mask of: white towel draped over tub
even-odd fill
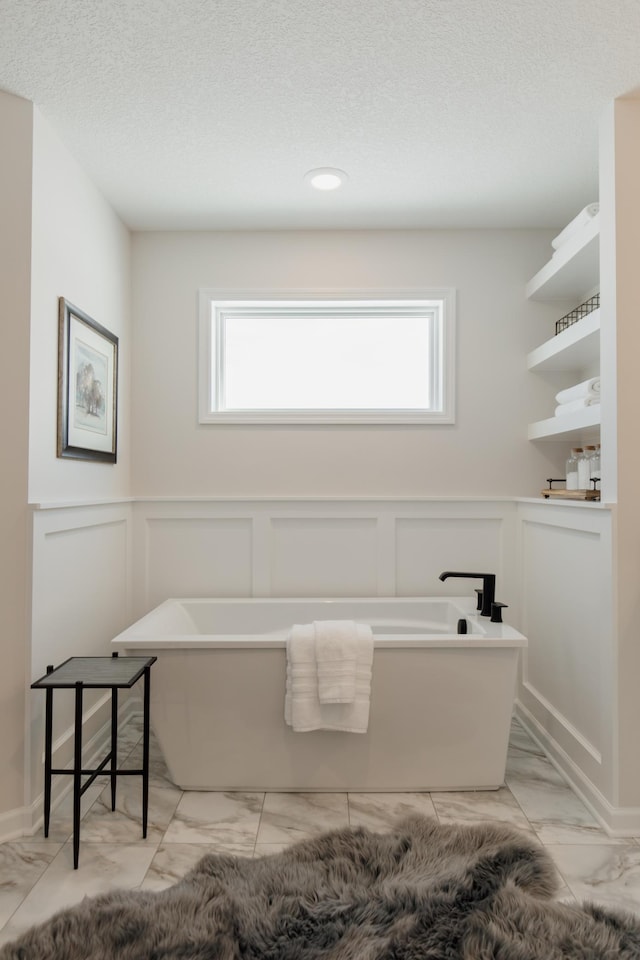
[[[356,665],[358,632],[356,622],[348,620],[314,621],[315,645],[315,652],[318,686],[318,696],[321,703],[351,703],[355,700],[356,680]]]
[[[368,726],[373,655],[373,635],[369,626],[348,621],[318,621],[310,624],[294,625],[286,642],[287,664],[285,706],[285,721],[296,732],[307,732],[320,729],[357,733],[366,733]],[[341,648],[345,652],[342,662],[339,656]]]

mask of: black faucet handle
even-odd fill
[[[439,580],[444,581],[450,578],[478,579],[482,579],[483,583],[482,592],[482,604],[480,610],[480,616],[490,617],[491,612],[491,606],[494,600],[495,595],[496,575],[488,573],[475,572],[449,571],[445,571],[439,575]]]
[[[495,579],[495,575],[489,573],[477,572],[449,571],[445,571],[439,575],[439,579],[444,581],[449,578],[482,579],[491,578]]]
[[[502,609],[508,607],[508,605],[500,602],[494,601],[491,605],[491,614],[490,621],[496,623],[502,623]]]
[[[480,588],[476,588],[475,591],[477,595],[477,601],[476,610],[482,610],[483,598],[483,590]]]

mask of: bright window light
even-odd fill
[[[204,295],[201,328],[201,422],[453,422],[451,361],[453,337],[452,292],[444,297],[420,301],[270,301],[220,301]]]

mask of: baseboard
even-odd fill
[[[517,701],[515,707],[515,716],[533,739],[540,747],[556,769],[611,838],[640,837],[640,807],[617,807],[611,804],[601,792],[574,762],[559,744],[541,725],[534,716],[521,702]]]
[[[0,815],[0,842],[4,842],[19,839],[29,835],[30,813],[28,807],[21,807],[7,811]]]

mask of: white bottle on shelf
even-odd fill
[[[578,475],[578,490],[586,490],[590,489],[590,465],[589,456],[586,450],[582,450],[578,457],[577,467]]]
[[[578,457],[582,452],[582,448],[572,448],[570,457],[566,460],[566,490],[578,490]]]

